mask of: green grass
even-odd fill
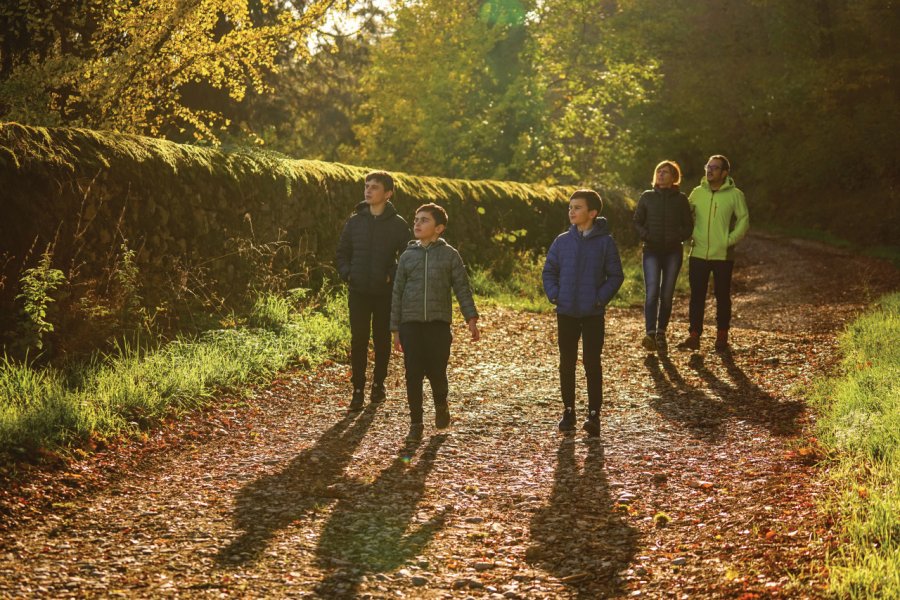
[[[824,507],[834,515],[843,543],[829,557],[830,591],[837,598],[900,598],[900,344],[900,292],[882,298],[873,309],[850,325],[840,340],[843,357],[839,375],[819,382],[813,391],[812,399],[820,415],[817,425],[820,442],[830,451],[832,462],[827,472],[835,491]]]
[[[345,296],[336,296],[325,300],[322,306],[297,306],[297,297],[262,296],[249,317],[249,326],[208,331],[196,337],[183,337],[151,350],[121,344],[116,351],[66,368],[38,368],[4,357],[0,358],[0,450],[26,453],[37,448],[62,446],[88,438],[103,438],[132,432],[150,426],[166,416],[210,403],[218,392],[243,385],[268,381],[278,371],[299,364],[314,366],[330,356],[339,357],[345,354],[349,341]]]

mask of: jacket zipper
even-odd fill
[[[427,246],[425,249],[424,278],[424,304],[423,302],[424,321],[427,322],[427,283],[428,279],[427,275],[428,263],[428,257],[429,249]]]
[[[717,190],[712,190],[710,200],[710,207],[708,215],[707,240],[707,247],[706,260],[709,260],[711,241],[710,233],[711,231],[711,223],[713,216],[715,207],[714,202],[714,196]]]

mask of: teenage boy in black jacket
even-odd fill
[[[349,288],[348,297],[351,333],[351,361],[353,392],[349,408],[352,411],[360,410],[364,403],[370,324],[375,356],[375,361],[370,399],[373,404],[383,402],[386,397],[384,385],[391,348],[390,318],[391,312],[392,286],[399,254],[404,251],[411,235],[408,225],[390,202],[394,188],[393,178],[386,171],[374,171],[365,176],[365,200],[357,205],[355,214],[348,219],[340,236],[336,259],[338,272]]]

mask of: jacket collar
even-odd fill
[[[601,236],[609,234],[609,228],[607,219],[604,217],[597,217],[594,221],[593,227],[589,233],[584,237],[587,239]],[[581,232],[579,232],[576,225],[572,224],[568,230],[574,235],[581,236]]]
[[[716,191],[718,192],[726,190],[735,187],[734,181],[731,176],[728,176],[722,186]],[[708,181],[704,175],[701,179],[701,187],[707,191],[712,192],[711,188]]]
[[[384,213],[373,218],[381,219],[385,219],[394,215],[397,214],[396,209],[390,200],[386,202]],[[361,201],[356,206],[355,210],[357,214],[372,216],[368,205],[365,201]]]
[[[407,248],[426,249],[426,246],[422,244],[419,240],[414,239],[409,241]],[[446,241],[440,237],[427,247],[430,248],[448,245]]]

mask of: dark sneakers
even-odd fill
[[[700,349],[700,337],[699,333],[691,332],[688,338],[678,344],[678,348],[684,350],[692,350],[696,351]]]
[[[374,404],[378,404],[384,402],[386,399],[386,391],[383,383],[373,383],[371,388],[370,395],[370,402]]]
[[[717,335],[715,343],[715,350],[720,353],[727,352],[730,350],[728,339],[728,329],[721,329],[717,331]]]
[[[435,427],[438,429],[444,429],[450,426],[450,416],[449,407],[447,402],[437,402],[435,405]]]
[[[406,437],[406,441],[413,442],[421,441],[423,437],[424,429],[424,425],[421,423],[412,423],[410,426],[409,432]]]
[[[363,408],[364,400],[364,396],[363,389],[354,389],[353,395],[349,407],[349,411],[358,411]]]
[[[590,437],[598,437],[600,434],[600,421],[598,412],[597,410],[590,411],[588,419],[584,421],[582,428],[588,435]]]
[[[654,333],[650,332],[642,339],[641,344],[644,349],[650,352],[654,352],[658,350],[657,341]]]
[[[558,424],[559,431],[566,432],[574,431],[576,426],[576,416],[574,407],[566,407]]]
[[[658,330],[656,333],[655,338],[657,349],[661,353],[665,353],[668,348],[668,343],[665,330]]]

